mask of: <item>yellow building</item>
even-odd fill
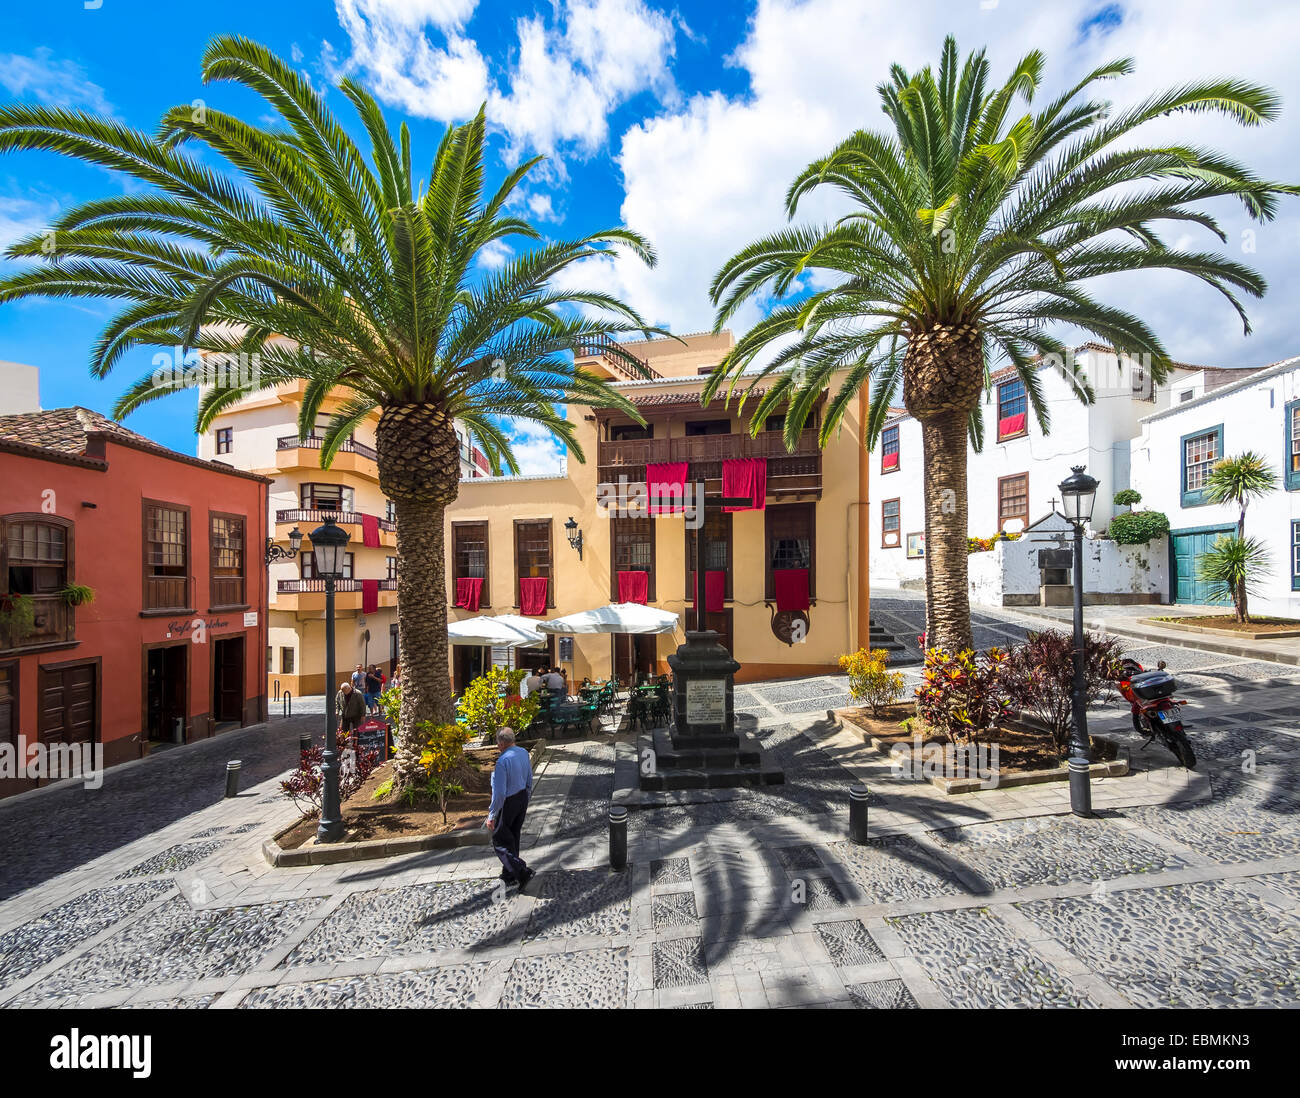
[[[647,604],[680,614],[680,628],[671,635],[553,638],[546,651],[519,650],[519,663],[563,661],[573,677],[631,676],[634,671],[667,671],[666,659],[694,626],[693,595],[687,593],[694,560],[694,521],[680,513],[651,515],[636,506],[650,464],[687,463],[687,484],[703,479],[708,495],[720,495],[725,462],[757,458],[766,471],[764,507],[725,513],[710,507],[707,572],[721,572],[721,607],[706,614],[706,627],[717,630],[740,664],[739,681],[832,671],[840,654],[869,643],[866,525],[868,468],[861,441],[862,403],[858,402],[825,452],[817,446],[816,427],[824,410],[824,395],[793,454],[785,449],[777,416],[756,439],[720,398],[703,408],[699,402],[704,377],[733,343],[729,332],[623,344],[649,369],[649,379],[638,376],[597,344],[577,359],[580,365],[611,380],[647,420],[644,429],[622,413],[576,406],[566,409],[588,461],[569,459],[566,476],[486,477],[461,484],[459,498],[448,508],[446,529],[450,618],[475,617],[472,609],[456,608],[459,579],[481,579],[480,614],[520,613],[521,579],[546,579],[546,605],[538,620],[586,610],[620,599],[620,573],[646,572]],[[452,650],[452,673],[457,690],[493,656],[484,649],[457,647]],[[789,575],[806,571],[808,610],[778,610],[778,594],[790,603]],[[566,525],[571,519],[581,537],[581,553],[571,546]],[[606,506],[621,495],[635,506]]]

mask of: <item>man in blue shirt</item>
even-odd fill
[[[497,733],[499,755],[491,779],[492,799],[484,826],[493,831],[493,847],[504,867],[500,878],[508,883],[516,883],[522,892],[535,874],[519,856],[520,838],[533,783],[529,753],[515,744],[515,733],[506,726]]]

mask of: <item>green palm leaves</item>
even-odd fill
[[[426,403],[464,421],[496,471],[518,469],[497,418],[510,415],[542,423],[573,447],[572,431],[555,406],[569,401],[635,410],[603,382],[574,368],[567,353],[595,336],[653,332],[630,307],[601,290],[559,288],[570,267],[624,246],[651,265],[655,257],[644,238],[619,227],[574,240],[541,243],[482,278],[484,250],[509,238],[540,241],[537,230],[509,212],[511,195],[538,160],[523,162],[490,194],[485,188],[483,114],[444,133],[426,183],[417,183],[406,125],[393,135],[373,97],[351,80],[340,85],[370,146],[365,153],[302,76],[264,47],[238,36],[214,39],[203,57],[204,81],[233,81],[259,94],[275,113],[276,125],[256,126],[208,105],[182,106],[167,112],[154,136],[91,114],[19,104],[0,109],[0,150],[51,150],[128,175],[144,188],[80,206],[61,216],[51,230],[12,245],[8,254],[48,260],[0,281],[0,302],[31,296],[112,298],[125,303],[93,348],[91,369],[102,377],[133,347],[190,348],[212,355],[256,355],[257,374],[202,393],[199,429],[250,390],[306,378],[300,425],[309,428],[331,390],[349,390],[354,397],[333,418],[322,453],[324,463],[364,416],[395,403]],[[126,391],[114,412],[121,415],[170,391],[146,377]]]
[[[820,391],[845,370],[821,426],[824,441],[833,433],[859,387],[871,380],[870,438],[876,437],[903,381],[903,352],[918,335],[939,328],[972,325],[981,333],[986,372],[1001,361],[1016,367],[1043,428],[1048,426],[1036,356],[1045,356],[1073,381],[1082,400],[1093,399],[1086,380],[1073,375],[1069,355],[1053,329],[1071,325],[1131,354],[1148,356],[1154,378],[1163,379],[1170,358],[1142,317],[1093,297],[1090,280],[1102,275],[1145,269],[1181,270],[1220,292],[1250,329],[1241,299],[1263,295],[1265,282],[1246,266],[1216,253],[1172,246],[1160,234],[1191,222],[1226,240],[1218,221],[1202,208],[1207,200],[1232,195],[1255,220],[1272,219],[1280,195],[1297,193],[1297,187],[1261,180],[1242,165],[1212,150],[1185,145],[1142,145],[1134,133],[1149,121],[1178,112],[1213,112],[1253,127],[1277,115],[1280,103],[1270,90],[1234,79],[1189,83],[1119,112],[1093,94],[1101,83],[1132,71],[1127,59],[1099,67],[1055,99],[1034,109],[1045,63],[1041,53],[1027,53],[1002,85],[994,86],[983,50],[962,59],[949,37],[937,68],[910,74],[896,65],[879,91],[889,130],[856,132],[797,176],[787,195],[787,215],[794,217],[804,196],[828,186],[848,200],[851,209],[832,226],[784,229],[749,245],[724,264],[710,287],[719,327],[756,295],[774,294],[780,302],[731,352],[710,381],[710,391],[745,389],[739,377],[750,370],[766,392],[754,412],[755,423],[785,400],[810,409],[806,390]],[[785,418],[791,440],[804,424],[798,414]],[[972,410],[972,435],[979,437],[978,406]]]

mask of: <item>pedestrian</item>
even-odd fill
[[[382,689],[382,681],[377,664],[373,665],[365,678],[365,701],[368,713],[372,714],[376,712],[378,707],[378,696]]]
[[[400,688],[401,683],[402,671],[400,662],[395,665],[393,674],[389,686],[391,688]]]
[[[354,690],[364,693],[365,687],[365,673],[362,664],[357,664],[355,669],[350,678],[350,682]]]
[[[526,693],[521,693],[521,696],[526,696],[541,688],[544,684],[541,670],[534,668],[524,680],[523,687],[526,688]]]
[[[545,675],[545,684],[548,688],[561,694],[567,696],[567,684],[564,677],[557,668],[553,668]]]
[[[335,704],[339,714],[341,731],[350,732],[356,729],[365,715],[365,706],[364,697],[361,692],[355,689],[350,681],[342,683],[335,700]]]
[[[500,878],[524,891],[536,873],[524,863],[519,854],[522,830],[533,784],[529,753],[516,745],[514,729],[504,727],[497,732],[498,758],[491,777],[492,799],[484,826],[492,832],[493,847],[503,866]]]

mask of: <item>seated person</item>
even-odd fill
[[[563,675],[558,669],[552,668],[544,677],[545,684],[548,688],[567,696],[567,684]]]

